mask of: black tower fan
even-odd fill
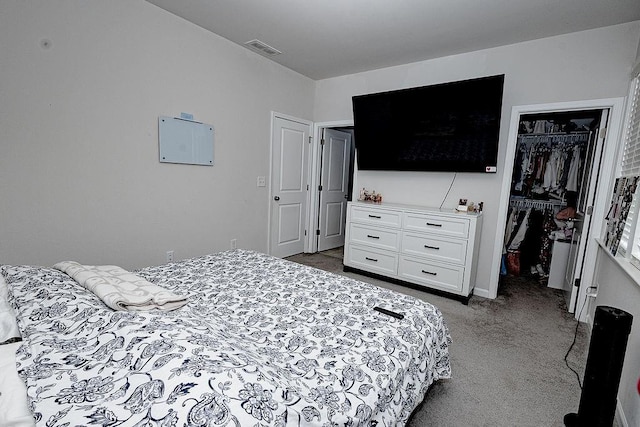
[[[564,424],[568,427],[611,427],[615,415],[616,401],[628,338],[631,330],[633,316],[625,311],[616,308],[605,306],[598,306],[596,310],[584,377],[584,382],[578,412],[565,415]]]

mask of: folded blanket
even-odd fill
[[[64,261],[54,265],[53,268],[60,270],[70,276],[83,287],[91,291],[103,301],[106,305],[115,310],[128,311],[145,311],[155,309],[170,311],[179,308],[187,303],[186,297],[175,294],[117,266],[97,266],[83,265],[73,261]]]

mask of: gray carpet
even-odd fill
[[[498,298],[491,300],[472,296],[468,306],[454,300],[360,275],[342,272],[342,251],[339,249],[316,254],[300,254],[287,259],[412,295],[436,305],[443,313],[453,340],[451,350],[452,378],[435,384],[410,422],[408,427],[489,426],[521,427],[562,426],[565,413],[577,412],[581,393],[576,376],[565,364],[564,357],[574,338],[577,323],[567,311],[562,294],[531,278],[507,278],[500,286]],[[588,327],[580,323],[576,343],[568,358],[569,364],[583,377],[588,348]]]

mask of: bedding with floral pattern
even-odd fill
[[[9,289],[9,300],[16,311],[23,342],[17,353],[18,373],[25,382],[30,406],[38,426],[126,426],[141,425],[172,426],[310,426],[403,425],[433,382],[450,376],[448,348],[451,339],[439,310],[426,302],[344,277],[251,251],[235,250],[139,270],[138,276],[188,298],[186,306],[173,311],[124,312],[111,310],[101,300],[60,271],[50,268],[22,266],[1,266]],[[401,320],[373,310],[376,305],[405,315]]]

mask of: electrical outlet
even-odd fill
[[[257,179],[257,186],[260,187],[265,187],[266,185],[266,177],[264,176],[258,176]]]
[[[237,249],[237,239],[231,239],[230,242],[230,247],[232,250]]]
[[[169,262],[173,262],[174,260],[174,251],[167,251],[166,254],[166,261]]]

